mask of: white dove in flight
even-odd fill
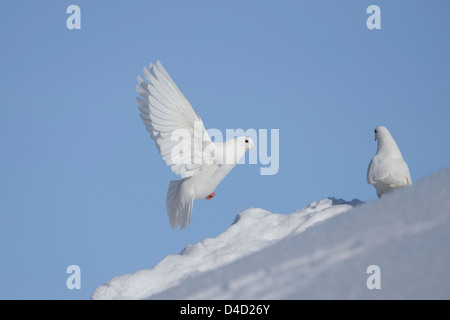
[[[212,142],[201,119],[158,60],[155,65],[151,64],[149,70],[144,67],[143,72],[147,82],[138,76],[137,92],[142,97],[137,97],[142,119],[165,162],[175,173],[181,176],[182,180],[174,180],[170,182],[167,195],[166,205],[171,227],[175,228],[179,226],[183,229],[190,224],[194,200],[203,199],[212,199],[215,195],[214,190],[233,168],[247,151],[256,149],[251,138],[246,136],[238,137],[221,142]]]
[[[367,182],[375,187],[379,199],[382,195],[403,187],[411,185],[412,181],[407,163],[405,162],[399,149],[396,143],[387,128],[383,126],[378,126],[375,130],[375,139],[377,142],[377,153],[370,162],[367,173]]]

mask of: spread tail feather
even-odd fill
[[[168,191],[166,204],[167,208],[167,213],[169,217],[169,221],[172,228],[175,228],[179,226],[183,229],[190,224],[191,215],[193,206],[194,197],[193,192],[189,192],[186,188],[184,183],[187,179],[181,180],[174,180],[170,182]]]

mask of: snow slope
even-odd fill
[[[238,214],[234,222],[226,231],[215,238],[205,239],[194,245],[187,245],[180,254],[167,256],[150,270],[142,269],[133,274],[128,274],[114,278],[105,285],[96,289],[92,297],[94,299],[141,299],[146,298],[179,284],[183,280],[230,263],[240,258],[260,250],[294,234],[300,233],[317,222],[325,220],[350,209],[356,204],[361,203],[357,199],[349,203],[331,198],[312,203],[304,209],[296,211],[291,214],[274,214],[259,208],[250,208]]]
[[[117,277],[95,290],[92,299],[334,299],[450,299],[450,281],[448,277],[450,265],[450,167],[407,188],[399,190],[376,201],[362,204],[358,201],[348,202],[328,198],[288,215],[276,214],[260,209],[250,208],[239,214],[234,224],[217,238],[204,240],[193,246],[188,246],[178,255],[169,255],[150,270],[141,270],[135,273]],[[370,275],[366,272],[369,265],[377,265],[380,269],[381,289],[368,289],[366,282]]]

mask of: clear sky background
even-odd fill
[[[219,234],[229,227],[237,213],[249,207],[259,207],[278,213],[290,213],[324,197],[376,201],[375,189],[366,183],[366,167],[376,151],[373,129],[382,124],[390,130],[410,168],[413,182],[450,165],[450,68],[449,23],[450,1],[349,1],[234,1],[84,1],[0,1],[0,299],[88,299],[96,288],[115,276],[153,266],[168,254],[177,254],[187,245]],[[214,200],[195,201],[191,225],[182,231],[170,228],[165,206],[167,188],[170,180],[179,179],[164,163],[140,119],[136,101],[136,75],[142,75],[142,68],[158,58],[204,121],[206,128],[229,129],[280,129],[280,171],[274,176],[260,176],[260,164],[238,165],[218,187]],[[73,3],[81,7],[81,30],[66,29],[67,7]],[[373,3],[381,7],[381,30],[368,30],[366,8]],[[81,290],[68,290],[66,268],[73,263],[81,267]]]

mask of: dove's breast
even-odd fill
[[[234,164],[228,165],[215,165],[206,166],[200,170],[193,176],[189,178],[187,182],[192,189],[194,193],[194,200],[202,199],[211,194],[219,184],[233,168],[235,166]]]

